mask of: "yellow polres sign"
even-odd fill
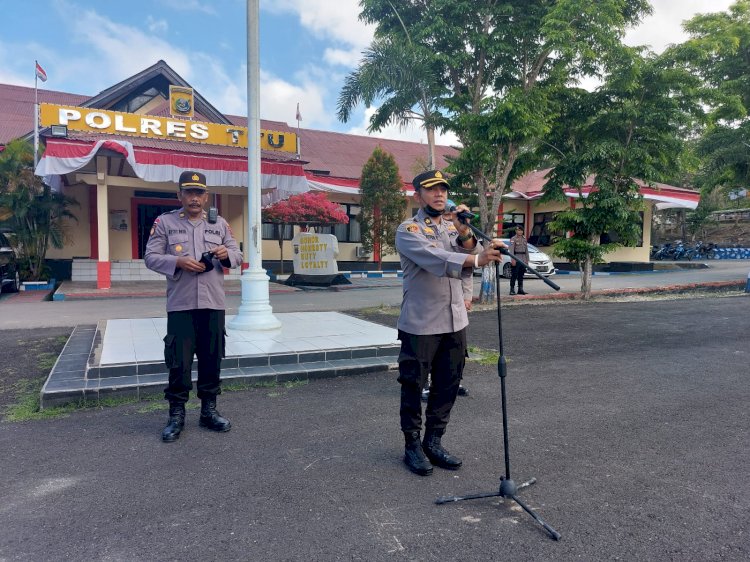
[[[248,146],[248,129],[244,127],[222,124],[199,122],[180,119],[120,112],[98,109],[44,103],[40,104],[40,126],[47,127],[54,125],[64,125],[71,131],[110,134],[120,136],[132,136],[244,148]],[[273,131],[261,129],[260,138],[261,150],[278,151],[297,153],[297,133]]]

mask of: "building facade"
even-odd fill
[[[76,199],[81,205],[74,210],[77,220],[66,223],[66,243],[62,249],[49,249],[47,258],[69,266],[69,275],[75,281],[95,281],[100,289],[114,282],[161,278],[143,266],[143,251],[155,217],[178,206],[176,182],[183,169],[194,169],[205,173],[213,204],[226,219],[243,247],[248,247],[247,186],[247,118],[220,113],[162,60],[154,65],[92,97],[39,89],[39,120],[43,152],[37,170],[47,183]],[[339,239],[339,270],[399,269],[398,255],[384,256],[381,264],[362,251],[359,224],[359,179],[362,168],[377,146],[393,155],[404,179],[404,197],[412,196],[410,179],[426,168],[427,146],[417,143],[289,127],[285,122],[261,121],[261,192],[264,205],[309,190],[323,191],[346,211],[350,222],[325,229]],[[539,171],[518,180],[499,209],[504,228],[522,224],[531,242],[544,248],[553,234],[546,226],[561,206],[539,203],[545,172]],[[34,89],[0,84],[0,146],[17,137],[33,138]],[[640,247],[622,249],[608,257],[614,261],[648,261],[651,213],[654,206],[696,207],[698,193],[669,186],[642,186],[643,196],[652,203],[643,213],[644,238]],[[293,228],[264,224],[261,231],[263,266],[277,272],[280,253],[277,228],[284,228],[284,257],[291,257]],[[455,149],[441,145],[436,151],[436,167],[444,168]],[[569,192],[571,205],[575,205],[578,190]]]

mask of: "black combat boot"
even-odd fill
[[[199,421],[199,425],[214,431],[221,432],[226,432],[231,429],[231,425],[230,421],[222,417],[216,409],[216,397],[215,396],[208,398],[202,398],[201,411]]]
[[[404,462],[411,471],[419,475],[424,476],[430,475],[433,471],[432,466],[425,455],[420,440],[420,435],[419,431],[412,431],[410,432],[404,432],[405,438],[405,449]]]
[[[169,420],[162,432],[162,440],[165,442],[172,442],[177,440],[184,426],[185,418],[185,407],[184,403],[178,402],[171,402],[169,409]]]
[[[423,448],[424,452],[432,464],[450,470],[456,470],[460,468],[462,464],[462,460],[452,455],[441,446],[441,438],[444,432],[444,429],[427,429],[424,436]]]

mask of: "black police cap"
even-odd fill
[[[185,171],[180,174],[178,185],[180,189],[200,189],[207,190],[206,183],[206,178],[204,174],[193,171]]]
[[[442,173],[437,170],[432,170],[420,174],[414,178],[412,183],[415,189],[419,190],[420,188],[425,187],[429,188],[439,184],[443,184],[449,186],[448,182]]]

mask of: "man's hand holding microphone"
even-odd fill
[[[472,232],[466,222],[475,216],[465,204],[454,205],[449,200],[443,218],[452,221],[459,234],[459,240],[465,249],[470,249],[474,248],[476,244],[476,240],[471,234]],[[484,249],[481,253],[468,255],[464,263],[464,267],[482,267],[492,262],[498,262],[502,261],[501,247],[507,249],[508,247],[501,239],[495,238],[490,242],[483,242]]]

